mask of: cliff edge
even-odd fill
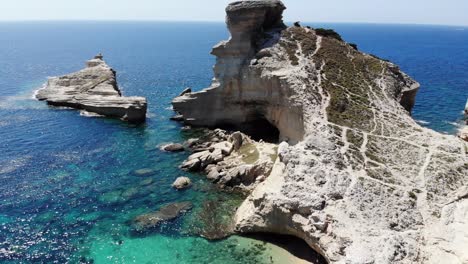
[[[293,235],[304,240],[330,263],[468,263],[468,174],[467,143],[454,136],[444,135],[419,126],[410,116],[419,84],[401,71],[397,65],[358,51],[356,47],[345,42],[333,31],[296,26],[286,27],[282,21],[283,3],[277,0],[236,1],[227,7],[227,24],[232,38],[215,46],[212,52],[217,58],[212,86],[200,92],[188,93],[174,99],[173,106],[187,124],[198,126],[219,127],[226,126],[242,129],[266,121],[280,131],[278,157],[270,175],[257,186],[238,210],[236,216],[236,230],[241,233],[264,232]]]

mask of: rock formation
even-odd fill
[[[217,129],[206,134],[203,138],[190,140],[185,144],[194,152],[181,166],[181,168],[190,171],[205,172],[209,180],[226,189],[234,189],[243,192],[250,191],[261,182],[270,174],[277,156],[277,145],[264,142],[256,142],[250,139],[247,135],[237,132],[230,134],[226,131]]]
[[[174,182],[172,185],[172,187],[178,190],[182,190],[191,187],[192,184],[190,178],[186,177],[178,177]]]
[[[45,87],[37,92],[36,98],[40,100],[45,100],[49,105],[70,107],[109,117],[118,118],[133,123],[139,123],[144,122],[146,118],[147,104],[146,99],[142,97],[123,97],[117,85],[115,71],[108,66],[99,53],[94,59],[87,61],[86,68],[77,72],[63,76],[50,78]]]
[[[279,144],[279,156],[270,175],[259,184],[238,210],[236,216],[236,230],[241,233],[266,232],[293,235],[303,239],[331,263],[468,263],[468,174],[467,143],[454,136],[443,135],[419,126],[409,115],[419,85],[392,63],[358,51],[354,47],[327,31],[298,27],[286,27],[282,21],[283,4],[279,0],[237,1],[227,7],[227,23],[232,38],[215,46],[212,53],[218,57],[214,70],[215,76],[212,86],[200,92],[185,94],[173,100],[174,110],[183,116],[184,122],[191,125],[215,127],[226,125],[242,128],[249,123],[266,120],[280,131],[280,140],[289,141]]]
[[[462,128],[461,129],[459,135],[460,138],[466,141],[468,141],[468,99],[466,104],[464,112],[465,118],[465,126]]]
[[[165,145],[161,147],[161,150],[169,152],[179,152],[184,151],[184,146],[182,144],[176,143],[172,143]]]

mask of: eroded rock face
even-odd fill
[[[281,139],[286,139],[297,142],[302,139],[304,131],[303,124],[303,112],[301,106],[290,99],[287,87],[282,84],[281,76],[277,75],[262,76],[263,72],[262,68],[256,66],[250,67],[250,63],[255,64],[255,56],[258,52],[260,47],[268,47],[277,42],[285,26],[282,21],[282,12],[286,7],[279,1],[241,1],[229,5],[227,9],[227,23],[232,36],[229,41],[219,43],[211,53],[217,56],[217,62],[214,70],[215,74],[215,80],[210,88],[198,93],[188,93],[173,100],[174,109],[182,114],[186,124],[198,126],[220,127],[231,125],[241,130],[245,124],[252,123],[259,119],[265,119],[279,129]],[[266,40],[260,36],[267,36]]]
[[[404,73],[394,64],[360,52],[348,44],[336,38],[319,34],[313,29],[299,27],[283,28],[280,15],[274,12],[266,19],[273,5],[277,11],[284,9],[279,1],[242,1],[229,5],[226,19],[233,38],[216,46],[213,51],[217,58],[214,81],[211,87],[200,92],[186,94],[173,100],[174,109],[182,114],[185,122],[193,125],[218,126],[226,123],[239,126],[248,121],[264,118],[279,129],[283,140],[287,140],[292,144],[282,143],[279,147],[279,157],[271,173],[253,192],[237,211],[236,228],[238,232],[269,232],[293,235],[303,239],[331,263],[466,263],[468,243],[468,192],[465,185],[468,180],[467,144],[455,136],[443,135],[420,126],[409,116],[419,84]],[[217,178],[216,171],[210,171],[210,177]]]
[[[38,91],[36,98],[40,100],[45,100],[49,105],[70,107],[84,110],[90,112],[109,117],[118,118],[133,123],[139,123],[144,122],[146,118],[147,104],[146,99],[142,97],[123,97],[117,85],[115,71],[108,66],[102,58],[102,55],[98,55],[94,59],[87,61],[86,68],[77,72],[63,76],[50,78],[44,88]]]

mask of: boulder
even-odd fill
[[[207,165],[211,164],[215,164],[223,160],[225,155],[223,153],[221,149],[214,149],[212,153],[210,155],[209,159],[207,159]]]
[[[235,167],[228,171],[227,174],[220,179],[219,182],[220,185],[229,186],[235,186],[240,184],[244,182],[242,181],[247,178],[251,169],[252,169],[252,165],[242,165]]]
[[[178,190],[186,189],[190,187],[192,184],[190,178],[186,177],[180,177],[175,180],[175,181],[172,185],[172,187]]]
[[[209,171],[207,175],[207,179],[213,182],[217,182],[220,178],[221,177],[219,172],[217,168],[215,166],[210,170]]]
[[[243,134],[240,132],[234,132],[230,137],[229,139],[233,146],[233,150],[237,151],[237,149],[238,151],[243,144],[244,140]]]
[[[201,161],[200,160],[196,158],[197,159],[189,159],[183,162],[181,166],[179,167],[182,169],[190,171],[198,171],[200,167],[201,163]]]
[[[184,151],[184,146],[182,144],[176,143],[172,143],[164,146],[162,148],[163,151],[172,152],[179,152]]]
[[[116,80],[116,72],[106,64],[101,55],[97,55],[94,59],[87,61],[86,68],[77,72],[62,76],[50,78],[44,88],[40,89],[36,95],[36,99],[46,101],[49,105],[70,107],[83,110],[100,115],[119,119],[133,123],[142,123],[146,120],[147,103],[146,99],[142,97],[123,97],[118,87]]]
[[[229,156],[232,152],[234,148],[232,143],[225,141],[223,142],[222,142],[212,145],[210,148],[211,151],[220,150],[223,156]]]
[[[152,213],[144,214],[136,217],[132,220],[131,224],[133,231],[140,232],[145,232],[150,231],[157,227],[161,224],[175,219],[184,213],[192,209],[192,203],[188,202],[181,202],[179,203],[173,203],[166,205],[162,207],[157,211]]]
[[[459,135],[460,138],[466,141],[468,141],[468,126],[466,126],[460,130]]]
[[[191,148],[199,142],[199,139],[197,138],[190,138],[192,139],[188,139],[184,144],[185,145],[189,148]]]
[[[258,177],[263,177],[262,182],[266,176],[270,174],[272,168],[271,163],[267,162],[259,162],[254,164],[243,164],[235,167],[231,169],[227,172],[225,176],[220,177],[219,184],[227,186],[236,186],[241,184],[245,186],[248,186],[256,182]]]

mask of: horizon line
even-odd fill
[[[149,22],[181,23],[226,23],[222,20],[170,20],[148,19],[36,19],[14,20],[1,20],[0,18],[0,23],[17,23],[40,22],[99,22],[103,23],[108,22]],[[299,21],[305,24],[309,23],[326,24],[359,24],[382,25],[394,25],[435,26],[465,27],[468,27],[468,24],[464,25],[460,24],[440,24],[426,23],[404,22],[367,22],[331,21]],[[291,24],[296,21],[285,21],[286,24],[290,23]]]

